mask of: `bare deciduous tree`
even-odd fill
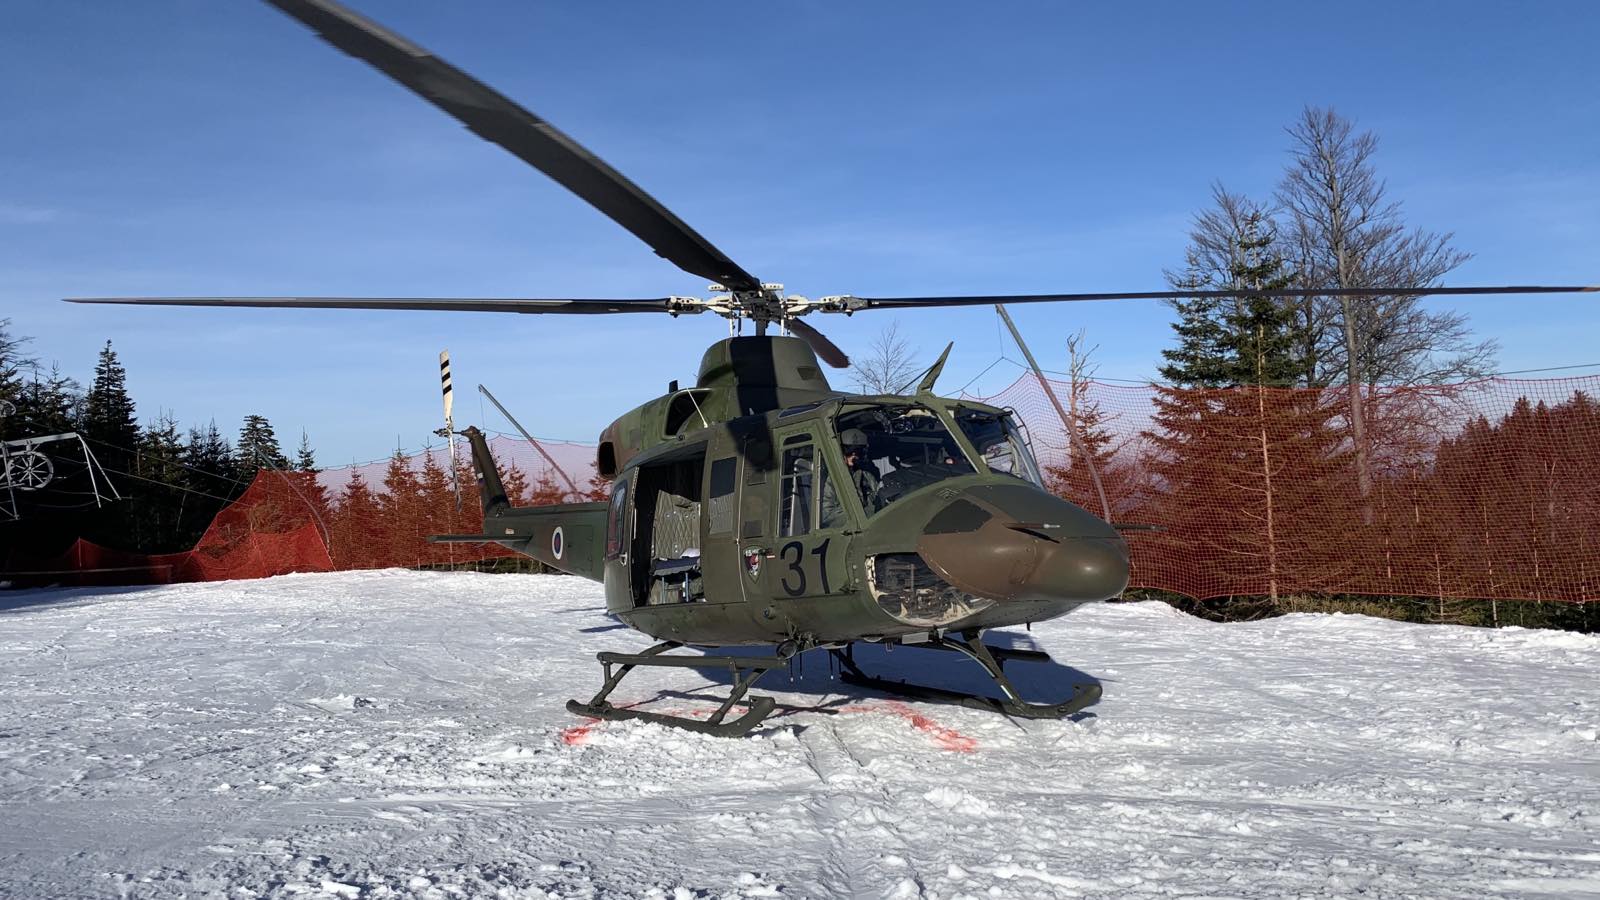
[[[1292,158],[1276,195],[1287,217],[1288,239],[1302,287],[1318,288],[1430,286],[1471,256],[1450,246],[1451,235],[1406,228],[1397,202],[1391,201],[1371,162],[1378,142],[1372,132],[1355,132],[1352,122],[1330,109],[1307,108],[1290,129]],[[1412,297],[1315,298],[1302,309],[1314,343],[1309,375],[1315,384],[1348,385],[1350,434],[1356,451],[1359,490],[1365,499],[1372,484],[1368,429],[1369,411],[1361,388],[1383,382],[1432,383],[1484,374],[1491,367],[1496,347],[1492,341],[1474,343],[1464,314],[1427,311]]]
[[[1378,142],[1372,132],[1355,133],[1353,123],[1330,109],[1307,108],[1288,132],[1293,139],[1292,160],[1277,191],[1277,199],[1286,214],[1287,238],[1303,287],[1430,286],[1471,256],[1450,246],[1453,235],[1406,228],[1397,202],[1388,199],[1385,183],[1377,177],[1372,161]],[[1318,378],[1324,383],[1433,383],[1481,375],[1491,366],[1496,348],[1492,341],[1474,343],[1464,314],[1422,310],[1417,297],[1332,299],[1321,303]]]
[[[849,371],[859,391],[868,394],[891,394],[902,390],[921,370],[915,359],[916,352],[899,332],[898,320],[894,320],[880,332],[870,345],[868,353],[858,357]]]

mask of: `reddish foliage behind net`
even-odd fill
[[[1163,531],[1130,533],[1134,586],[1171,590],[1199,598],[1303,592],[1582,601],[1600,597],[1600,409],[1600,377],[1532,381],[1494,380],[1438,387],[1381,387],[1363,391],[1369,488],[1363,497],[1358,456],[1348,423],[1349,395],[1345,390],[1265,389],[1178,390],[1164,387],[1051,382],[1058,397],[1077,412],[1082,444],[1093,457],[1115,521],[1159,525]],[[1065,428],[1036,380],[1027,376],[987,401],[1014,408],[1025,419],[1054,490],[1097,513],[1102,509],[1081,451],[1069,454]]]
[[[1368,487],[1364,496],[1358,454],[1349,434],[1346,391],[1235,388],[1200,392],[1147,386],[1051,383],[1079,421],[1080,449],[1069,453],[1065,430],[1036,380],[1024,377],[987,402],[1016,409],[1028,425],[1052,489],[1097,513],[1103,509],[1083,456],[1091,453],[1114,521],[1158,525],[1163,531],[1131,533],[1134,586],[1172,590],[1198,598],[1318,592],[1440,597],[1586,601],[1600,595],[1600,404],[1600,377],[1530,381],[1495,380],[1444,387],[1379,388],[1364,393]],[[116,569],[104,578],[119,583],[257,577],[288,572],[462,563],[514,554],[493,545],[427,543],[430,533],[478,533],[483,525],[474,479],[464,451],[458,463],[462,505],[457,510],[446,451],[438,450],[316,474],[262,472],[244,496],[222,512],[193,551],[156,557],[121,554],[81,542],[56,566],[61,569]],[[593,447],[576,444],[546,445],[579,489],[575,493],[531,446],[499,437],[492,443],[514,503],[537,504],[603,498],[605,487],[593,479]]]

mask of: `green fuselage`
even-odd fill
[[[520,509],[486,501],[485,534],[559,569],[604,582],[608,610],[623,622],[658,639],[705,646],[792,642],[801,647],[989,628],[1044,620],[1121,592],[1128,577],[1127,545],[1106,522],[1044,490],[1025,442],[1006,410],[925,393],[913,397],[848,395],[830,389],[808,346],[790,337],[752,337],[723,340],[708,351],[695,387],[669,393],[621,417],[602,434],[598,465],[614,482],[611,502]]]

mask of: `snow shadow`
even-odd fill
[[[86,605],[119,599],[126,595],[154,590],[164,585],[137,585],[129,586],[107,587],[103,586],[35,588],[0,590],[0,614],[22,612],[36,607]]]
[[[890,647],[859,641],[854,646],[854,661],[869,676],[997,698],[1002,696],[997,685],[978,664],[959,653],[907,645]],[[797,656],[789,667],[771,670],[752,690],[755,694],[778,692],[844,699],[796,708],[815,711],[865,698],[893,698],[899,695],[842,681],[839,666],[825,650],[812,650]],[[1101,684],[1101,680],[1079,669],[1056,662],[1013,659],[1004,664],[1004,671],[1026,701],[1054,703],[1072,698],[1075,685]],[[1014,649],[1043,651],[1026,636],[991,631],[984,637],[990,646]],[[695,671],[714,685],[731,686],[731,675],[726,669],[709,668]],[[728,655],[771,657],[775,652],[764,648],[728,648]],[[687,692],[677,696],[694,697],[699,692]]]

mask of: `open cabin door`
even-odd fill
[[[607,522],[606,565],[606,590],[608,609],[614,612],[650,605],[692,602],[704,599],[701,565],[703,526],[702,498],[705,444],[697,443],[623,473],[615,480]]]

